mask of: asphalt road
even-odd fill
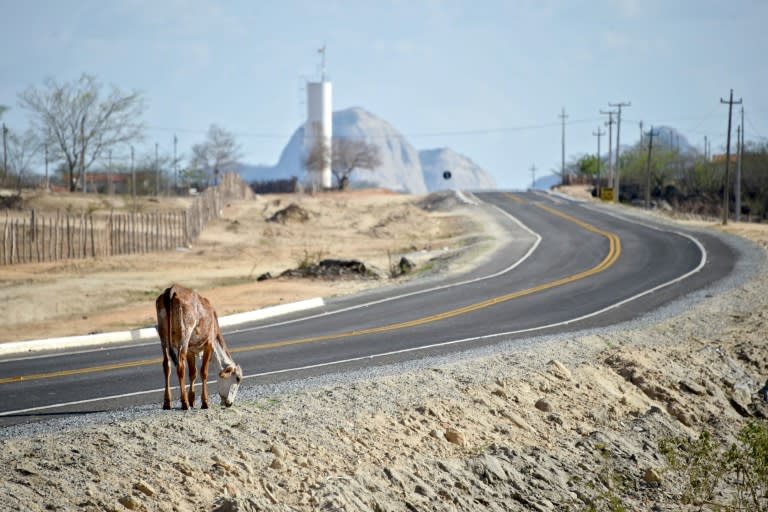
[[[444,353],[541,334],[553,334],[615,324],[638,317],[688,293],[711,285],[731,273],[739,253],[718,237],[703,232],[687,233],[675,228],[627,218],[596,208],[539,194],[495,192],[476,194],[510,231],[512,240],[492,257],[467,274],[437,280],[428,279],[329,301],[323,309],[240,327],[224,334],[231,350],[247,376],[244,386],[266,383]],[[0,426],[147,404],[161,405],[163,384],[159,342],[110,346],[102,349],[76,350],[0,359]],[[214,384],[211,388],[213,403],[218,403]],[[174,390],[174,406],[178,407],[178,390]]]

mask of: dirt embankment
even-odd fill
[[[31,433],[1,440],[0,508],[36,510],[369,510],[376,511],[457,510],[619,510],[686,510],[681,499],[682,476],[664,470],[666,464],[657,447],[661,438],[695,436],[707,429],[718,442],[731,443],[741,427],[751,420],[765,418],[765,401],[759,393],[768,373],[765,348],[768,319],[768,273],[763,262],[754,277],[735,289],[702,300],[679,314],[658,323],[540,341],[455,360],[429,360],[404,371],[270,395],[226,409],[163,412],[159,410],[40,434]],[[759,225],[743,231],[768,247],[768,230]],[[714,500],[727,501],[728,488]]]

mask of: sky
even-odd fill
[[[30,126],[30,114],[19,107],[18,95],[30,86],[41,87],[46,78],[68,83],[88,72],[105,86],[141,92],[146,102],[146,140],[138,151],[171,153],[174,134],[178,137],[178,153],[189,157],[191,145],[203,141],[211,123],[234,133],[243,151],[243,162],[274,165],[294,130],[306,119],[305,82],[320,78],[320,47],[326,46],[326,73],[333,86],[333,109],[360,106],[392,124],[418,149],[448,147],[466,156],[493,175],[501,189],[521,189],[530,185],[532,165],[539,177],[561,168],[561,110],[565,109],[565,160],[596,152],[598,128],[605,131],[609,103],[631,102],[623,111],[621,145],[638,142],[640,126],[673,126],[700,149],[708,136],[714,153],[724,152],[729,107],[721,103],[733,88],[734,98],[743,100],[747,141],[768,138],[768,29],[768,2],[761,0],[297,0],[26,0],[0,0],[0,63],[0,104],[12,107],[1,119],[10,129],[21,131]],[[734,108],[734,131],[739,116]]]

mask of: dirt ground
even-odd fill
[[[734,441],[739,430],[750,421],[765,421],[768,410],[761,390],[767,378],[768,273],[764,259],[752,277],[733,289],[704,297],[688,309],[659,322],[553,338],[456,359],[426,360],[406,370],[272,394],[225,409],[148,412],[38,432],[23,432],[0,439],[0,510],[291,511],[464,511],[468,510],[607,511],[649,511],[710,510],[733,499],[733,481],[726,481],[706,503],[684,500],[685,476],[668,470],[658,442],[671,437],[695,438],[706,430],[725,448]],[[460,233],[454,213],[424,216],[419,231],[433,233],[432,249]],[[747,236],[768,248],[768,226],[729,225],[725,230]],[[378,196],[391,212],[412,212],[410,198]],[[360,228],[366,232],[389,215],[380,212]],[[251,252],[236,275],[248,275],[255,255]],[[322,211],[314,202],[326,199],[307,199],[307,209]],[[705,220],[696,223],[709,229],[724,229]],[[294,249],[301,258],[304,246],[299,242]]]
[[[220,316],[313,297],[329,297],[384,284],[389,280],[389,269],[403,254],[422,263],[431,257],[478,241],[471,236],[478,230],[465,215],[437,210],[428,211],[416,205],[418,198],[379,190],[311,195],[264,195],[252,201],[241,200],[228,202],[221,218],[212,222],[191,247],[155,254],[0,267],[0,302],[4,305],[0,318],[5,327],[0,334],[0,342],[123,330],[155,325],[154,300],[164,288],[175,282],[197,289],[214,303]],[[277,277],[281,272],[324,258],[355,258],[379,269],[383,279],[330,281],[303,279],[274,279],[258,282],[256,278],[268,272]],[[130,199],[96,199],[81,195],[64,199],[41,196],[29,201],[28,206],[95,210],[129,205]],[[308,221],[268,222],[270,216],[294,203],[309,213]],[[145,202],[140,206],[143,210],[164,205]],[[172,200],[170,207],[183,206],[183,200]]]

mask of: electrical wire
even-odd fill
[[[403,133],[402,135],[407,138],[439,137],[473,135],[483,135],[524,131],[555,127],[562,127],[562,122],[545,123],[494,128],[482,128],[466,130]],[[248,138],[279,138],[281,139],[290,138],[293,134],[262,133],[240,132],[231,132],[233,136]],[[208,130],[202,130],[183,128],[173,128],[153,126],[148,126],[149,130],[177,133],[191,133],[205,135]],[[580,124],[596,122],[602,120],[599,118],[592,118],[588,119],[582,119],[565,122],[566,126]],[[377,137],[386,137],[389,135],[381,135]]]

